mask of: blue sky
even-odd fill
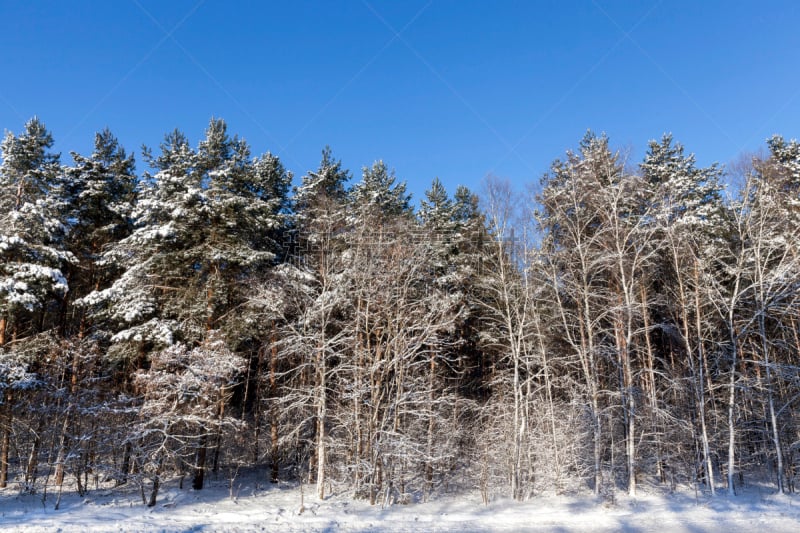
[[[614,146],[630,151],[634,163],[643,157],[647,141],[669,131],[704,163],[734,161],[742,152],[758,150],[771,133],[800,137],[800,2],[683,1],[473,1],[459,0],[238,2],[117,0],[108,2],[0,2],[0,45],[3,51],[0,90],[0,127],[18,133],[26,119],[37,114],[54,133],[58,151],[90,152],[94,132],[108,125],[129,151],[139,152],[140,145],[157,146],[166,132],[178,127],[196,143],[211,116],[221,117],[259,153],[272,151],[298,176],[315,167],[326,143],[357,177],[361,167],[383,158],[418,198],[437,175],[451,192],[458,183],[476,189],[489,172],[519,184],[537,181],[553,160],[577,144],[587,129],[608,133]]]

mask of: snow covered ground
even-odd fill
[[[55,495],[51,493],[43,504],[41,495],[21,495],[14,489],[0,490],[0,531],[49,532],[201,532],[222,531],[241,532],[260,531],[303,532],[307,531],[344,532],[420,531],[441,532],[544,531],[561,533],[591,531],[658,532],[721,532],[725,531],[800,532],[800,496],[776,496],[768,489],[750,488],[737,498],[698,496],[689,491],[665,494],[650,488],[633,500],[620,494],[615,503],[601,502],[588,494],[577,497],[559,496],[540,496],[523,503],[498,499],[484,507],[478,493],[443,497],[430,502],[381,508],[362,501],[351,501],[347,495],[335,495],[321,502],[304,490],[304,512],[300,512],[301,492],[296,485],[260,483],[244,479],[235,481],[233,498],[224,480],[214,481],[204,490],[179,489],[176,482],[166,484],[154,509],[143,506],[139,492],[134,488],[93,491],[83,497],[70,493],[63,496],[60,510],[54,510]]]

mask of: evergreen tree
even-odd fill
[[[450,199],[445,188],[438,178],[434,178],[430,188],[425,193],[425,198],[420,201],[419,217],[424,225],[444,228],[454,221],[454,210],[453,203]]]
[[[362,221],[371,216],[386,217],[393,217],[411,214],[410,196],[406,191],[406,182],[396,183],[396,176],[383,161],[376,161],[372,167],[363,167],[361,181],[354,185],[350,193],[350,202],[354,209],[353,222],[360,218]]]
[[[279,235],[284,224],[285,197],[273,197],[286,191],[290,178],[277,159],[268,155],[254,162],[245,142],[228,136],[225,122],[213,119],[197,151],[191,150],[184,135],[177,131],[167,136],[157,159],[147,156],[156,175],[146,174],[138,203],[134,212],[136,229],[107,254],[108,259],[121,261],[127,270],[110,288],[94,293],[85,299],[91,303],[106,303],[110,317],[120,323],[112,353],[140,367],[149,352],[163,350],[180,341],[192,353],[201,353],[192,349],[223,333],[241,332],[241,325],[249,322],[247,317],[235,317],[228,312],[243,303],[248,295],[242,281],[275,263],[281,244],[271,237]],[[197,456],[194,465],[194,488],[202,488],[209,435],[201,432],[196,436]],[[235,336],[229,339],[229,349],[237,350],[241,339]]]
[[[66,293],[68,286],[61,269],[70,257],[62,245],[64,225],[60,218],[59,201],[60,171],[58,155],[48,152],[53,143],[52,135],[36,117],[25,124],[25,131],[18,136],[8,132],[0,146],[3,161],[0,167],[0,285],[0,346],[5,344],[8,325],[19,335],[25,319],[31,320],[35,311],[44,312],[47,305],[54,299]]]
[[[627,219],[640,214],[642,202],[639,194],[628,194],[630,177],[626,175],[618,154],[610,151],[608,138],[588,132],[580,143],[578,152],[567,152],[566,160],[554,162],[549,173],[542,180],[542,192],[538,198],[541,208],[538,221],[543,238],[542,252],[547,259],[549,297],[557,317],[556,335],[576,365],[576,385],[581,384],[580,397],[586,404],[590,420],[591,433],[593,488],[597,495],[603,490],[605,469],[604,458],[612,441],[603,429],[602,414],[609,407],[606,390],[614,390],[614,374],[624,413],[632,411],[630,392],[633,386],[629,371],[618,371],[630,361],[621,342],[624,319],[620,314],[630,316],[632,310],[622,304],[620,297],[620,277],[626,265],[625,246],[638,246],[635,239],[626,240]],[[629,465],[634,456],[626,446],[629,482],[633,474]],[[633,437],[628,430],[626,441],[630,443]]]
[[[347,283],[343,277],[344,269],[345,235],[347,231],[347,192],[345,186],[350,176],[338,160],[334,160],[330,149],[325,147],[318,170],[303,177],[294,197],[295,214],[297,270],[287,268],[283,271],[293,285],[284,296],[292,302],[291,313],[282,320],[284,334],[278,351],[272,357],[279,357],[289,372],[279,391],[272,386],[273,427],[277,427],[277,410],[281,410],[281,426],[308,459],[309,476],[315,475],[317,495],[324,498],[326,480],[329,475],[328,460],[330,441],[329,431],[333,420],[328,398],[338,387],[340,369],[333,361],[351,346],[351,330],[347,328],[346,319],[351,305],[350,296],[346,292]],[[277,445],[277,429],[273,439],[273,450]],[[303,472],[307,465],[297,464],[298,471]]]
[[[4,371],[0,380],[1,395],[0,400],[0,487],[6,486],[9,466],[10,437],[13,431],[15,392],[34,383],[30,378],[39,351],[25,348],[27,344],[36,342],[35,334],[40,333],[47,328],[47,314],[69,289],[62,269],[72,256],[63,249],[64,224],[60,216],[60,177],[59,156],[48,152],[53,143],[52,136],[41,121],[35,118],[25,124],[24,132],[17,136],[8,132],[0,145],[3,160],[0,166],[0,364]],[[35,467],[35,463],[26,470],[30,473]],[[31,457],[36,458],[35,445]]]
[[[76,263],[68,272],[73,299],[81,298],[92,291],[106,288],[119,273],[116,264],[102,261],[102,252],[129,235],[132,230],[131,214],[135,204],[136,179],[133,156],[127,154],[110,131],[106,129],[95,135],[94,150],[89,157],[73,153],[74,166],[65,168],[65,196],[67,217],[69,221],[66,244],[71,253],[76,257]],[[78,320],[74,321],[79,328],[78,335],[82,337],[88,332],[85,313],[81,312]],[[62,332],[66,327],[66,322],[62,327]]]
[[[654,324],[668,324],[674,335],[654,335],[654,349],[657,366],[653,372],[649,392],[651,408],[664,409],[672,417],[691,420],[690,431],[657,423],[652,429],[656,444],[653,448],[659,456],[668,457],[684,446],[700,450],[701,460],[697,462],[696,475],[715,493],[714,443],[710,428],[719,421],[709,419],[714,411],[708,408],[714,401],[714,393],[707,384],[708,355],[715,352],[715,331],[719,329],[710,318],[713,314],[713,305],[704,286],[711,257],[723,255],[715,243],[723,242],[726,224],[719,180],[721,173],[715,164],[705,168],[697,168],[693,154],[685,155],[683,145],[673,142],[672,135],[664,135],[659,143],[653,140],[639,170],[649,188],[649,203],[656,235],[652,245],[658,248],[660,259],[654,263],[649,290],[651,294],[647,318]],[[687,387],[680,387],[671,379],[658,386],[656,382],[657,370],[668,368],[664,373],[674,379],[685,374]],[[682,351],[681,364],[675,366],[672,354],[677,350]],[[657,459],[659,473],[663,480],[665,460]],[[674,402],[676,394],[685,394],[685,402]],[[683,410],[693,403],[693,407],[687,415]],[[666,406],[667,394],[673,398]],[[659,417],[652,416],[654,423]]]
[[[133,208],[135,182],[133,157],[126,154],[108,129],[95,135],[95,149],[88,158],[73,152],[74,166],[65,168],[63,184],[61,188],[66,233],[64,245],[75,258],[65,272],[71,291],[61,298],[59,324],[60,342],[51,352],[44,378],[51,390],[59,390],[58,400],[50,403],[46,397],[41,403],[48,406],[57,445],[55,479],[59,488],[65,479],[65,466],[80,471],[91,447],[98,444],[91,437],[96,426],[87,414],[101,411],[102,373],[97,366],[99,355],[107,346],[110,333],[108,326],[92,323],[80,299],[92,291],[107,288],[119,273],[118,266],[102,260],[102,252],[128,235],[131,230],[130,214]],[[75,440],[72,436],[81,434],[83,438]],[[96,385],[87,386],[92,379]],[[79,411],[86,415],[78,418]]]
[[[762,161],[756,160],[754,169],[763,184],[765,194],[764,199],[772,204],[763,207],[771,211],[772,221],[776,231],[782,231],[788,234],[794,234],[800,226],[800,143],[796,140],[786,141],[783,137],[775,135],[766,141],[770,152],[769,157]],[[800,247],[794,246],[794,252],[798,253]]]
[[[720,169],[715,165],[705,168],[697,168],[694,154],[685,155],[683,146],[679,143],[674,143],[671,135],[665,133],[660,142],[650,140],[648,152],[640,166],[642,176],[652,189],[653,200],[652,205],[662,224],[690,225],[690,231],[704,226],[713,228],[720,226],[721,202]]]

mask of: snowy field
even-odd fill
[[[777,496],[765,488],[752,487],[736,498],[719,495],[714,499],[688,491],[669,494],[646,488],[635,500],[620,493],[614,503],[598,501],[589,494],[578,496],[540,496],[523,503],[497,499],[485,507],[478,493],[443,497],[430,502],[381,508],[362,501],[351,501],[348,495],[335,495],[320,502],[306,490],[302,494],[297,485],[258,483],[246,480],[235,481],[233,494],[224,480],[212,481],[206,490],[196,492],[187,488],[179,489],[176,482],[166,484],[154,509],[143,506],[139,492],[135,488],[92,491],[83,498],[74,493],[64,494],[59,511],[54,510],[55,494],[49,494],[44,505],[41,495],[20,495],[18,490],[10,488],[0,491],[0,531],[49,532],[230,532],[274,531],[278,532],[334,531],[423,531],[438,532],[544,531],[561,533],[591,531],[658,532],[721,532],[725,531],[800,532],[800,498],[796,496]],[[301,513],[301,496],[305,502]]]

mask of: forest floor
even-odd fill
[[[479,493],[441,496],[427,502],[383,507],[352,499],[346,494],[335,494],[320,502],[307,485],[303,491],[295,484],[269,484],[244,476],[234,481],[232,492],[228,480],[213,480],[200,492],[178,487],[177,480],[164,485],[155,508],[144,507],[138,487],[92,490],[82,497],[71,491],[63,494],[59,510],[54,510],[56,495],[50,492],[44,500],[41,494],[23,495],[12,487],[0,490],[0,531],[43,532],[249,532],[253,531],[308,532],[373,532],[396,531],[453,532],[487,532],[536,531],[565,533],[574,532],[679,532],[696,533],[732,531],[800,532],[800,495],[780,496],[773,489],[757,486],[746,487],[738,496],[697,494],[692,490],[663,491],[657,487],[644,487],[635,499],[620,492],[612,502],[598,500],[590,494],[570,496],[537,496],[524,503],[498,498],[484,506]]]

